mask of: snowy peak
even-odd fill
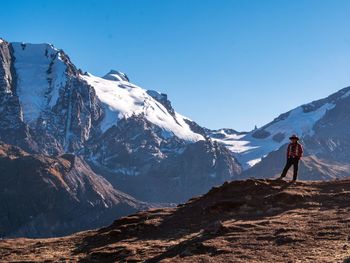
[[[77,70],[63,51],[56,49],[52,44],[31,44],[17,42],[12,43],[13,63],[16,75],[16,90],[20,106],[23,113],[23,121],[33,127],[38,124],[38,120],[46,125],[46,120],[51,113],[55,115],[61,114],[60,121],[60,129],[65,129],[66,142],[71,133],[72,121],[80,123],[77,127],[86,125],[86,129],[82,132],[78,132],[77,137],[83,137],[87,141],[92,127],[96,127],[103,133],[113,126],[117,126],[120,119],[141,115],[153,124],[161,128],[163,138],[167,139],[174,136],[189,142],[195,142],[199,140],[205,140],[203,136],[193,131],[189,125],[187,119],[174,111],[166,95],[153,91],[148,91],[130,83],[127,75],[119,71],[111,69],[104,77],[98,77],[89,73],[83,74]],[[102,108],[102,113],[94,112],[88,116],[90,105],[96,105],[92,108]],[[90,118],[97,122],[92,126]],[[82,114],[82,110],[86,111],[87,116]],[[70,116],[75,112],[77,116]],[[96,94],[97,100],[93,98]]]
[[[65,134],[66,142],[72,137],[89,139],[90,130],[96,127],[103,133],[113,126],[117,126],[120,119],[141,115],[151,123],[161,128],[163,138],[167,139],[174,136],[189,142],[195,142],[199,140],[205,140],[203,136],[193,131],[189,125],[187,119],[175,112],[165,94],[143,89],[129,82],[127,75],[119,71],[111,69],[104,77],[97,77],[89,73],[84,74],[71,63],[68,56],[61,50],[57,49],[52,44],[32,44],[16,42],[10,44],[12,48],[13,65],[16,75],[16,91],[24,122],[31,127],[38,125],[44,129],[48,123],[52,125],[58,125],[60,134]],[[48,121],[52,114],[59,117],[49,123]],[[71,129],[75,124],[76,129],[73,137]],[[78,129],[84,126],[84,132]],[[94,126],[90,121],[95,120]]]
[[[291,110],[278,116],[276,119],[257,130],[252,133],[252,136],[258,138],[273,136],[277,134],[294,133],[304,137],[307,136],[312,136],[314,132],[313,128],[315,123],[323,117],[327,112],[331,110],[336,106],[338,102],[346,98],[350,95],[350,87],[346,87],[331,95],[325,98],[308,103]],[[275,141],[279,142],[282,139],[274,138]],[[288,138],[284,138],[284,142],[288,142]]]
[[[114,125],[117,125],[118,121],[123,118],[128,118],[134,115],[142,115],[149,121],[159,127],[164,131],[162,135],[166,138],[174,136],[187,141],[192,142],[204,139],[202,135],[193,132],[185,120],[186,118],[175,112],[170,111],[163,104],[153,97],[153,93],[150,95],[148,91],[126,81],[122,80],[117,81],[113,80],[109,80],[105,78],[100,78],[89,74],[87,75],[80,75],[80,78],[84,80],[93,87],[99,100],[102,102],[105,114],[101,124],[101,130],[104,132]],[[163,97],[159,94],[162,99]]]
[[[286,120],[291,118],[291,115],[300,115],[302,119],[307,116],[308,118],[312,116],[313,120],[308,119],[309,123],[314,123],[314,118],[318,119],[324,115],[326,111],[332,109],[337,103],[337,102],[346,98],[350,95],[350,86],[342,89],[335,93],[334,93],[327,97],[322,99],[313,101],[310,103],[304,104],[298,107],[280,115],[271,122],[265,125],[256,131],[263,130],[268,130],[270,126],[272,126],[279,122]],[[299,126],[299,128],[304,128],[294,132],[298,133],[301,137],[303,135],[309,135],[310,129],[304,125],[298,124],[294,124],[291,126]]]
[[[292,134],[296,134],[302,138],[307,138],[312,137],[315,133],[315,127],[318,122],[325,117],[327,113],[335,109],[340,102],[349,97],[350,93],[350,87],[347,87],[323,99],[318,100],[300,106],[280,115],[271,122],[258,129],[256,129],[248,133],[244,134],[233,133],[229,134],[223,131],[213,131],[208,134],[212,139],[221,143],[227,146],[242,165],[244,169],[250,168],[259,162],[270,153],[278,149],[285,144],[289,142],[289,136]]]
[[[17,92],[23,111],[24,120],[29,123],[35,121],[45,109],[53,107],[56,103],[59,95],[59,89],[66,85],[67,78],[66,74],[67,68],[62,51],[56,49],[53,45],[47,44],[38,44],[12,43],[14,59],[15,57],[14,67],[16,71],[17,81]]]
[[[129,82],[129,79],[126,74],[112,69],[113,70],[109,70],[111,71],[109,72],[104,76],[102,78],[107,80],[116,81],[125,81]]]

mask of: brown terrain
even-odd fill
[[[191,199],[186,204],[173,208],[155,209],[134,214],[117,220],[109,227],[77,233],[63,238],[39,239],[10,239],[0,241],[0,262],[178,262],[350,262],[350,179],[322,182],[301,181],[295,182],[261,179],[250,179],[245,181],[234,181],[212,189],[205,195]]]
[[[79,231],[96,228],[111,224],[115,219],[154,206],[137,200],[130,196],[114,188],[108,181],[94,173],[86,163],[78,157],[71,154],[65,154],[55,157],[42,154],[30,154],[17,147],[0,142],[0,238],[19,237],[36,237],[45,238],[50,237],[65,236]]]

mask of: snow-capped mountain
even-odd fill
[[[149,122],[161,128],[163,138],[167,138],[175,136],[188,142],[195,142],[201,140],[205,140],[203,136],[192,131],[190,127],[186,122],[187,118],[183,117],[172,109],[169,102],[169,108],[162,104],[162,94],[151,90],[145,90],[129,82],[126,76],[123,79],[118,76],[124,73],[115,74],[116,71],[113,70],[102,78],[94,76],[88,73],[84,75],[79,75],[79,77],[93,87],[99,100],[103,103],[104,117],[100,125],[102,133],[114,126],[116,126],[119,120],[124,118],[127,119],[134,115],[136,116],[141,115]]]
[[[269,177],[280,173],[285,161],[285,147],[289,140],[290,134],[297,134],[302,140],[305,150],[305,155],[301,167],[301,178],[306,179],[321,179],[341,177],[350,175],[349,165],[350,135],[349,123],[350,109],[350,87],[347,87],[323,99],[312,102],[298,107],[279,116],[271,122],[260,128],[247,133],[229,132],[222,130],[215,131],[209,134],[214,140],[226,145],[241,164],[245,170],[244,176]]]
[[[193,132],[185,121],[184,117],[173,111],[170,113],[159,100],[162,95],[154,91],[147,91],[129,82],[126,75],[117,71],[113,70],[102,78],[94,76],[88,73],[84,75],[77,71],[63,52],[48,44],[37,44],[11,43],[14,60],[13,66],[16,76],[16,91],[22,111],[23,121],[30,126],[49,126],[47,118],[52,112],[59,113],[55,109],[68,99],[66,108],[60,109],[67,112],[66,127],[63,131],[65,135],[63,144],[72,150],[76,148],[71,145],[74,135],[69,127],[71,111],[77,106],[73,104],[74,89],[71,85],[90,85],[84,88],[75,96],[82,96],[83,91],[95,92],[82,102],[90,103],[94,94],[101,109],[101,119],[98,124],[100,132],[103,133],[117,123],[121,119],[142,114],[149,121],[162,129],[164,138],[175,136],[189,142],[193,142],[204,139],[202,135]],[[92,127],[87,127],[83,139],[89,139],[89,132]],[[91,119],[79,121],[90,123]]]
[[[24,213],[13,230],[2,234],[40,233],[40,235],[55,235],[79,229],[78,225],[87,228],[97,226],[96,221],[66,221],[63,208],[76,208],[78,213],[84,213],[91,208],[89,202],[96,203],[90,218],[99,218],[103,215],[109,220],[111,215],[120,215],[139,209],[146,204],[136,200],[155,202],[182,202],[228,180],[253,176],[258,177],[271,177],[279,174],[284,164],[286,145],[291,134],[296,133],[301,137],[306,152],[301,164],[301,179],[323,179],[350,176],[350,95],[350,86],[324,99],[303,105],[281,115],[271,122],[250,132],[241,132],[231,129],[209,130],[176,112],[166,94],[151,90],[147,90],[132,84],[126,74],[112,70],[101,78],[77,69],[64,52],[49,44],[10,43],[0,39],[0,147],[0,158],[7,170],[0,167],[0,175],[4,178],[2,187],[4,195],[0,195],[0,201],[10,198],[7,183],[14,179],[6,177],[10,174],[34,176],[30,181],[19,181],[22,188],[24,184],[27,190],[40,186],[46,192],[58,188],[57,200],[63,195],[62,208],[58,206],[47,216],[48,203],[41,203],[41,196],[28,205],[37,208],[38,204],[44,210],[37,210],[33,221],[30,213]],[[57,212],[57,229],[38,229],[39,225]],[[22,165],[23,154],[11,154],[14,145],[25,150],[25,165],[19,170],[16,162]],[[31,198],[32,191],[25,191],[19,201],[14,198],[12,202],[22,202]],[[10,220],[5,218],[0,227],[10,226]],[[70,171],[68,163],[77,160]],[[20,161],[12,162],[13,158]]]
[[[314,134],[313,126],[325,115],[325,113],[335,107],[335,104],[326,102],[321,105],[316,105],[315,102],[300,106],[288,112],[281,115],[271,122],[258,129],[255,130],[248,133],[235,133],[227,134],[224,130],[220,130],[210,136],[215,140],[226,145],[234,154],[245,169],[249,168],[260,162],[263,158],[272,151],[276,150],[289,141],[289,136],[293,134],[297,134],[302,137],[311,136]],[[222,134],[221,138],[216,138],[218,133]]]
[[[126,74],[113,70],[101,78],[77,69],[64,52],[49,44],[10,43],[3,40],[0,44],[0,139],[6,143],[19,146],[29,152],[51,155],[58,155],[68,152],[78,155],[91,165],[95,172],[104,176],[117,188],[147,201],[178,202],[207,191],[210,187],[232,179],[241,172],[241,166],[224,146],[213,141],[206,136],[205,129],[175,111],[166,95],[152,90],[146,90],[131,83]]]

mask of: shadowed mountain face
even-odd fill
[[[42,154],[30,154],[16,147],[0,143],[0,237],[20,236],[35,237],[60,236],[82,230],[103,226],[109,224],[117,217],[144,209],[149,206],[121,192],[116,190],[103,178],[95,174],[83,160],[71,154],[65,154],[58,157],[49,157]]]
[[[322,182],[301,182],[291,183],[283,181],[257,180],[247,180],[228,183],[213,189],[203,196],[192,199],[187,203],[176,208],[156,209],[138,213],[115,221],[111,226],[97,230],[78,233],[74,235],[62,238],[33,240],[23,239],[6,240],[0,241],[0,257],[3,262],[33,260],[37,262],[61,260],[66,261],[95,262],[300,262],[348,262],[350,250],[349,214],[350,190],[350,180]]]
[[[172,138],[166,139],[159,137],[160,130],[142,117],[132,117],[126,120],[121,120],[116,127],[112,128],[102,136],[88,142],[85,152],[89,155],[96,156],[90,163],[93,169],[107,178],[113,185],[139,199],[154,202],[165,200],[169,202],[183,202],[195,195],[204,193],[214,185],[219,185],[225,181],[230,180],[240,173],[241,169],[237,162],[233,159],[229,150],[215,142],[202,140],[186,145],[183,140]]]

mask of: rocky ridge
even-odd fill
[[[108,227],[96,230],[82,232],[62,238],[31,240],[27,239],[0,240],[0,257],[3,262],[22,261],[33,261],[37,262],[52,261],[93,262],[349,262],[350,248],[349,216],[350,180],[340,180],[323,182],[301,181],[293,183],[279,180],[247,180],[245,181],[234,181],[212,189],[205,195],[191,199],[186,203],[175,208],[149,210],[121,218]]]

